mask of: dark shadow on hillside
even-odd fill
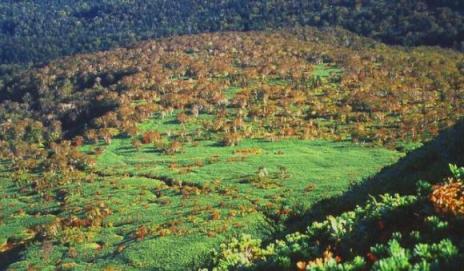
[[[209,147],[222,148],[226,146],[221,142],[214,142],[205,146]]]
[[[0,253],[0,270],[7,270],[7,267],[12,263],[15,261],[19,260],[21,256],[21,254],[25,248],[25,246],[26,245],[22,244],[11,249],[6,252],[2,253]]]
[[[330,214],[335,215],[351,209],[357,205],[363,203],[371,196],[375,196],[386,193],[413,194],[416,190],[416,184],[418,180],[424,180],[432,182],[438,182],[450,175],[448,164],[464,165],[464,118],[454,126],[443,131],[434,139],[426,144],[422,147],[411,152],[394,164],[383,168],[380,172],[364,181],[350,188],[351,189],[340,196],[323,200],[313,205],[309,211],[301,217],[301,216],[292,219],[287,222],[288,229],[285,232],[293,232],[297,230],[304,230],[311,221],[319,220]]]
[[[178,125],[180,124],[179,121],[176,120],[176,119],[173,119],[169,120],[163,121],[163,124],[166,125]]]

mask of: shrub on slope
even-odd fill
[[[264,247],[260,246],[260,240],[256,240],[249,236],[244,236],[229,243],[222,245],[219,251],[215,252],[214,270],[242,269],[247,270],[416,270],[458,270],[464,262],[464,219],[462,211],[464,207],[464,181],[459,174],[464,168],[458,171],[454,170],[454,176],[435,186],[423,181],[418,183],[418,192],[414,195],[385,194],[377,198],[372,198],[363,205],[337,216],[328,216],[324,221],[312,223],[304,232],[291,234]]]

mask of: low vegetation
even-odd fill
[[[328,216],[325,220],[312,223],[304,232],[288,234],[284,239],[272,242],[268,246],[263,246],[261,240],[245,235],[222,245],[220,249],[214,253],[213,270],[386,270],[459,270],[464,262],[463,231],[463,217],[460,211],[464,206],[462,175],[457,174],[464,169],[454,167],[454,176],[435,186],[423,181],[418,182],[418,192],[413,195],[385,194],[378,197],[374,197],[355,209],[337,216]]]

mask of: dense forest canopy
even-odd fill
[[[217,1],[195,0],[150,1],[134,0],[101,0],[89,1],[79,0],[39,1],[35,0],[21,1],[1,0],[0,5],[0,64],[25,63],[38,63],[79,52],[89,52],[123,46],[139,40],[182,34],[230,30],[255,30],[268,28],[303,25],[326,26],[341,26],[354,32],[393,44],[412,45],[438,45],[464,50],[464,2],[459,0],[440,1],[424,0],[415,1],[411,0],[347,0],[265,1],[227,0]]]

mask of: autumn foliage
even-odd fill
[[[433,187],[433,191],[430,196],[430,200],[438,213],[449,214],[460,216],[464,216],[464,185],[461,181],[451,180],[447,183],[437,185]]]

